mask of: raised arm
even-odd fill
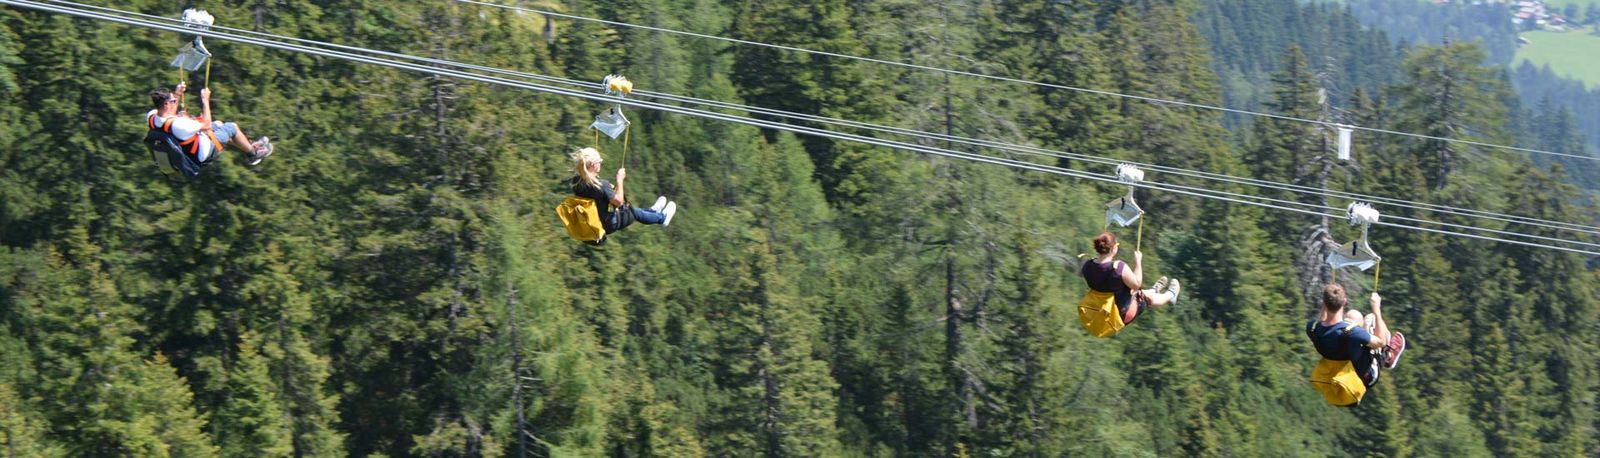
[[[211,126],[210,125],[212,118],[210,99],[211,91],[207,88],[202,88],[200,95],[202,107],[202,112],[200,117],[198,118],[202,125],[202,130],[210,130]]]
[[[626,175],[625,168],[619,168],[617,172],[615,189],[610,202],[613,207],[622,207],[626,202],[624,194],[624,183]]]
[[[1381,312],[1381,297],[1375,291],[1370,296],[1372,311],[1375,321],[1375,329],[1371,339],[1366,343],[1366,347],[1374,349],[1383,347],[1388,343],[1391,336]]]
[[[1142,289],[1142,251],[1135,250],[1134,255],[1134,263],[1131,271],[1125,272],[1122,276],[1123,281],[1128,288],[1134,290]]]

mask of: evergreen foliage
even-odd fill
[[[583,130],[600,105],[212,40],[218,116],[273,139],[279,152],[253,169],[230,150],[195,183],[167,183],[138,143],[149,89],[174,83],[172,35],[7,8],[0,22],[0,150],[0,449],[8,456],[1250,456],[1284,454],[1413,456],[1600,455],[1597,367],[1600,281],[1593,258],[1374,226],[1387,318],[1413,345],[1356,409],[1328,408],[1305,381],[1316,357],[1301,329],[1320,307],[1308,292],[1331,280],[1346,284],[1358,310],[1376,285],[1370,273],[1327,272],[1308,239],[1353,239],[1355,228],[1310,217],[1144,190],[1145,228],[1116,228],[1124,255],[1144,251],[1147,285],[1163,274],[1185,282],[1179,302],[1145,313],[1112,339],[1086,336],[1071,309],[1085,289],[1076,257],[1103,228],[1101,203],[1126,190],[1003,168],[634,109],[628,147]],[[1556,220],[1593,221],[1600,213],[1571,182],[1595,183],[1589,163],[1535,159],[1443,144],[1358,134],[1354,164],[1329,159],[1331,132],[1296,122],[1241,122],[1196,109],[917,71],[526,14],[458,2],[203,2],[224,25],[586,80],[622,72],[647,89],[1103,156]],[[1485,51],[1470,43],[1392,51],[1383,35],[1356,27],[1356,8],[1264,2],[967,0],[955,2],[633,0],[520,2],[576,14],[1046,82],[1563,151],[1582,151],[1588,111],[1520,102],[1507,83],[1523,74],[1484,66]],[[633,225],[599,248],[570,242],[551,213],[573,171],[567,153],[591,144],[605,152],[605,175],[629,168],[628,195],[640,205],[667,194],[681,209],[670,227]],[[118,6],[169,16],[170,2],[138,0]],[[1508,224],[1493,228],[1561,238],[1571,234]],[[1047,163],[1110,174],[1106,167],[1050,159]],[[1218,186],[1153,174],[1157,181]]]

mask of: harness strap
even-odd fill
[[[1317,320],[1309,320],[1307,324],[1306,331],[1309,336],[1315,338],[1315,327],[1318,322]],[[1348,335],[1353,330],[1354,326],[1353,324],[1345,322],[1339,323],[1344,326],[1341,331],[1341,335]]]
[[[185,148],[190,156],[195,157],[198,161],[198,151],[200,134],[198,131],[195,135],[186,140],[179,140],[179,146]],[[171,127],[176,117],[169,117],[165,118],[161,126],[157,127],[155,124],[156,115],[152,115],[148,120],[149,124],[152,129],[161,129],[165,134],[176,136],[172,134]],[[214,147],[220,148],[222,144],[215,136],[213,131],[209,129],[202,129],[206,136],[212,140]]]

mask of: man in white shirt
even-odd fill
[[[221,149],[225,138],[227,143],[250,153],[247,164],[254,166],[274,152],[267,136],[253,142],[242,132],[236,123],[213,121],[210,103],[210,90],[206,88],[201,89],[201,100],[202,112],[199,118],[190,117],[178,111],[178,105],[186,89],[186,85],[179,83],[174,90],[159,88],[150,93],[154,109],[147,114],[147,123],[151,128],[166,130],[180,141],[180,146],[199,163],[207,163]]]

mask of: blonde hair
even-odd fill
[[[598,188],[599,186],[599,180],[595,173],[590,171],[590,165],[601,162],[600,152],[596,149],[592,147],[585,147],[573,153],[571,156],[575,163],[575,168],[579,181],[587,185]]]

